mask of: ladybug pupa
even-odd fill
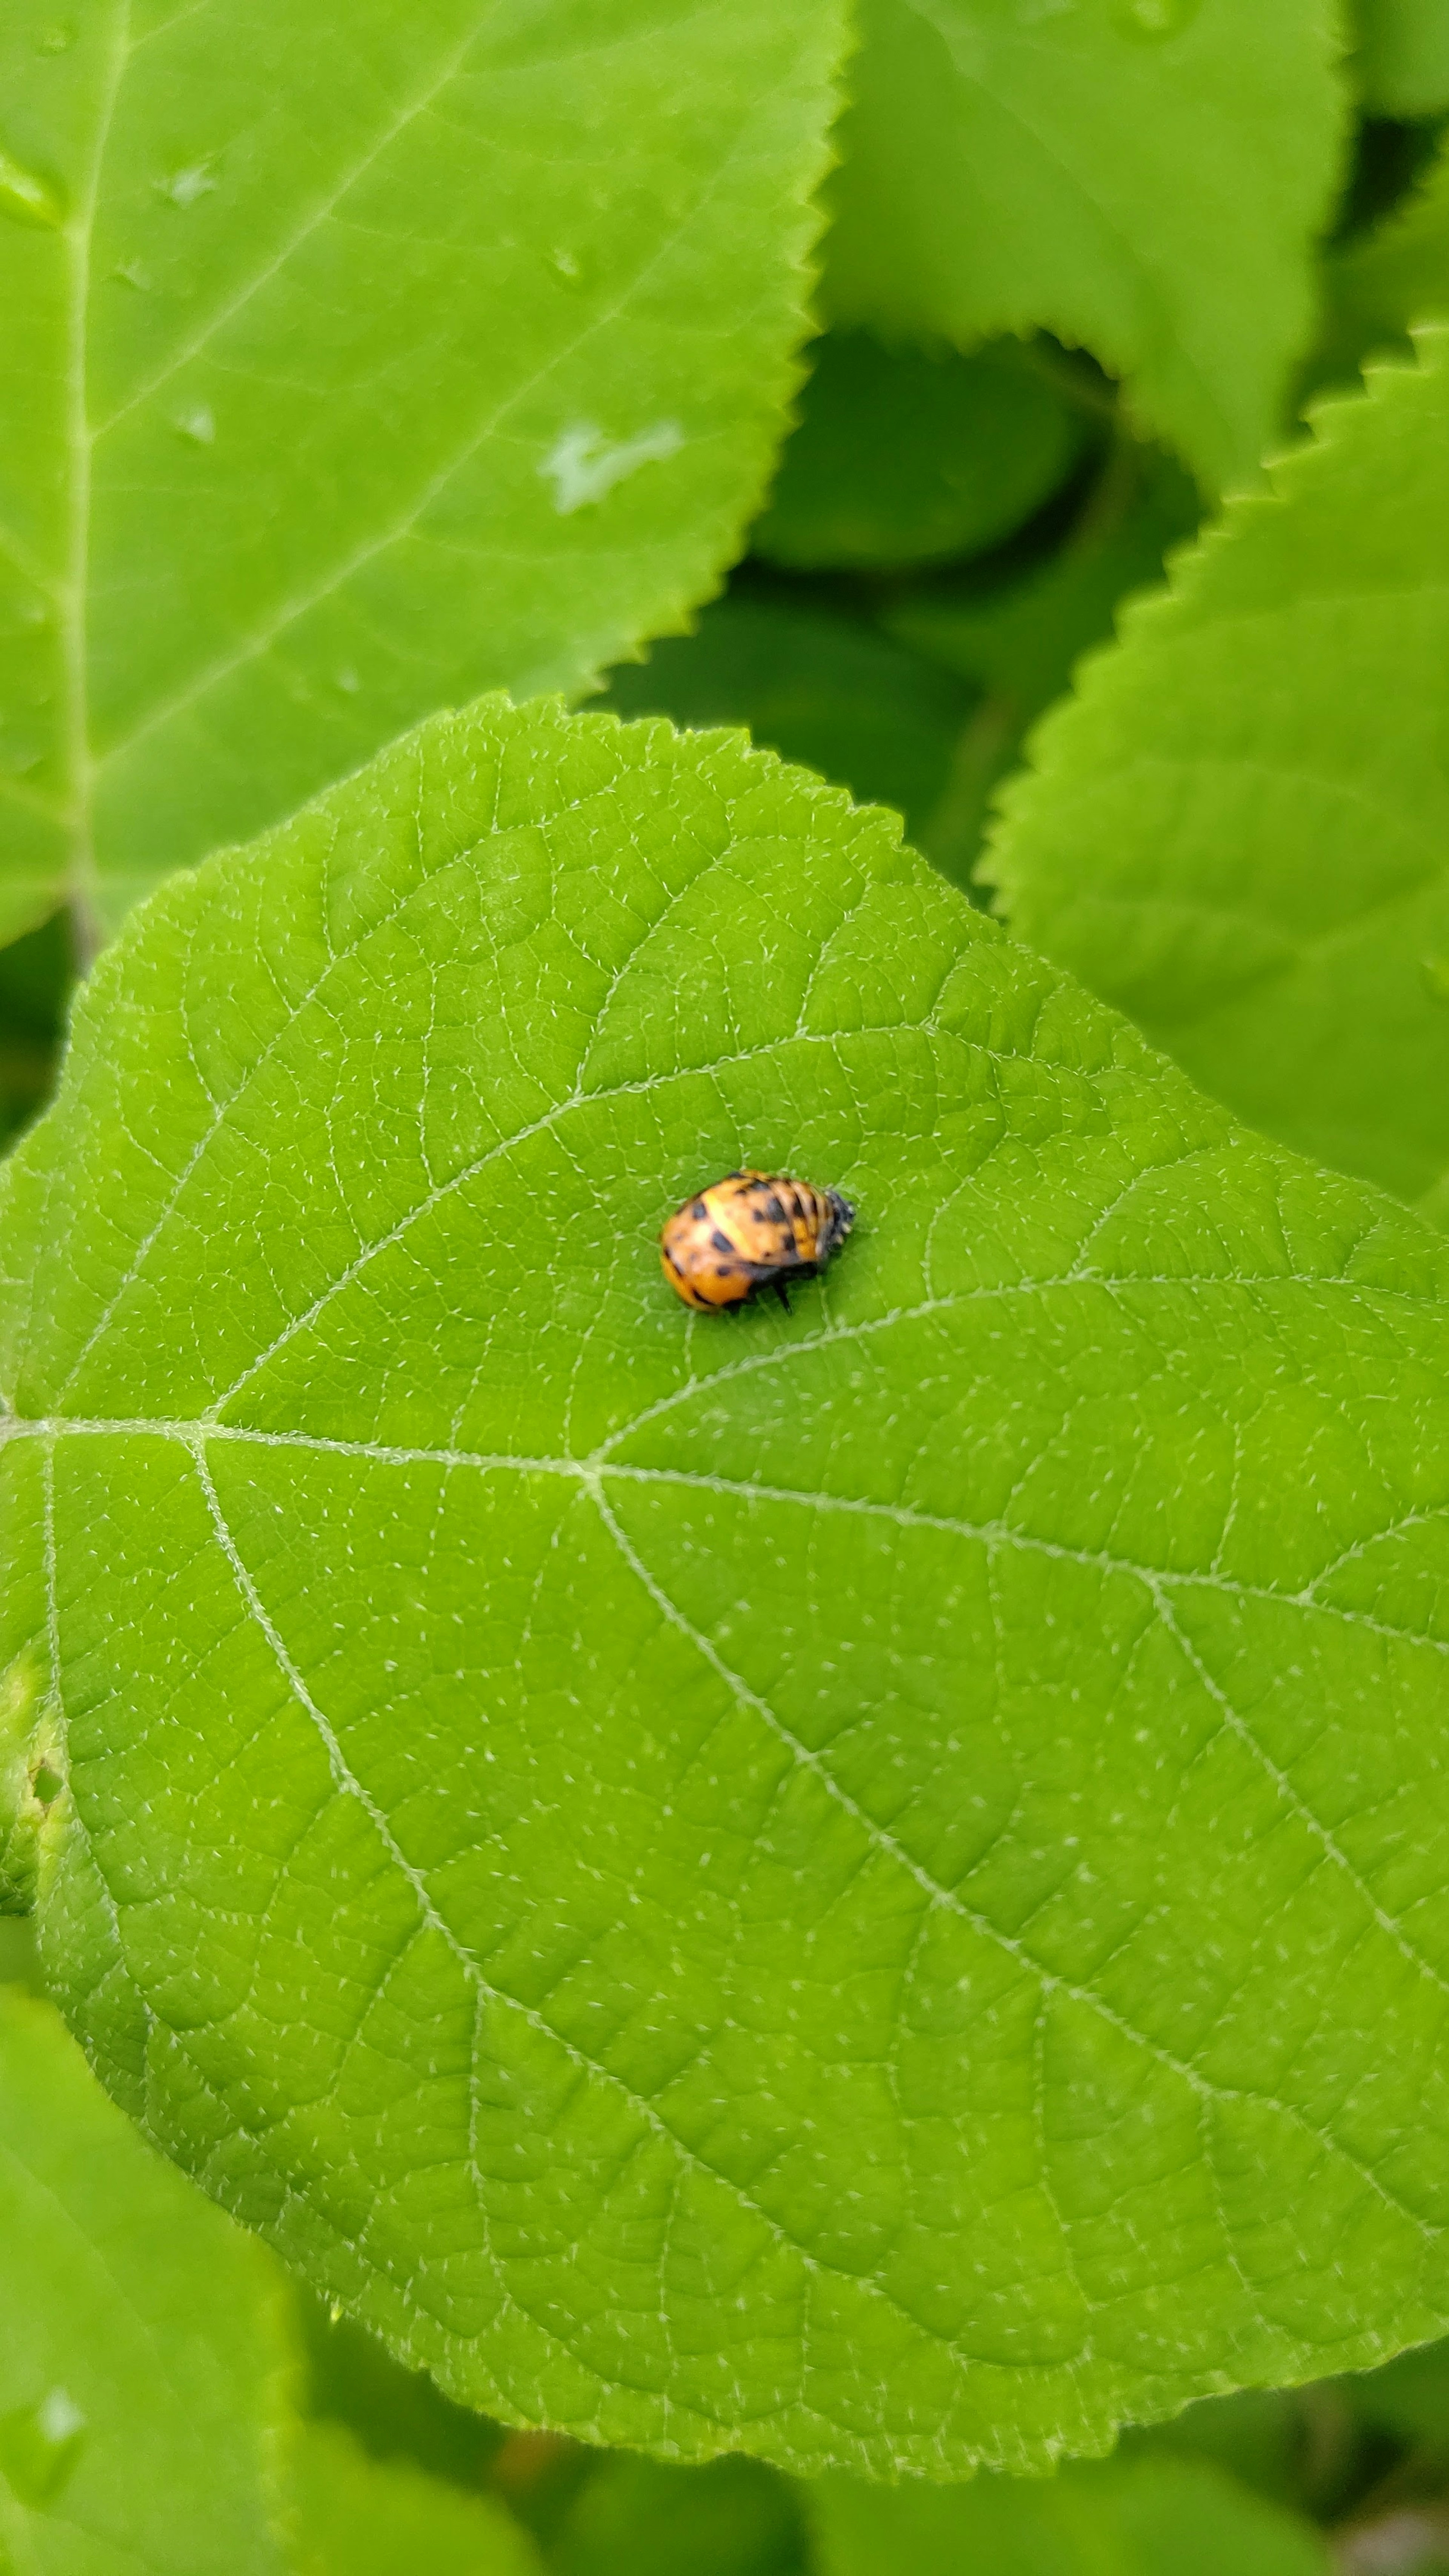
[[[731,1173],[689,1198],[665,1224],[660,1237],[662,1267],[670,1285],[686,1304],[701,1311],[735,1311],[771,1289],[788,1309],[790,1284],[816,1277],[851,1231],[856,1211],[836,1190],[753,1169]]]

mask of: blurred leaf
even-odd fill
[[[1354,0],[1352,13],[1358,40],[1350,68],[1361,96],[1370,108],[1394,116],[1423,117],[1449,109],[1449,11],[1444,0]]]
[[[866,333],[828,334],[815,345],[813,370],[800,401],[800,421],[785,447],[768,508],[750,535],[752,551],[783,566],[807,569],[890,568],[982,552],[1018,527],[1061,486],[1083,447],[1087,423],[1031,351],[1010,339],[969,355],[886,348]]]
[[[836,222],[828,246],[826,305],[835,322],[972,342],[991,334],[1045,329],[1088,350],[1124,383],[1138,419],[1181,451],[1209,489],[1250,476],[1279,425],[1290,371],[1311,327],[1311,251],[1336,179],[1343,113],[1332,77],[1330,24],[1314,0],[1089,0],[1063,11],[996,0],[864,0],[863,48],[851,71],[854,101],[842,128],[843,165],[829,185]]]
[[[1026,731],[1043,707],[1064,689],[1080,653],[1110,633],[1117,606],[1131,591],[1161,578],[1164,550],[1195,527],[1200,508],[1193,485],[1171,459],[1119,439],[1081,518],[1057,553],[991,581],[987,572],[946,577],[903,591],[883,613],[886,630],[984,690],[983,701],[957,739],[950,777],[932,810],[915,827],[919,847],[963,887],[972,887],[995,791],[1021,758]]]
[[[86,987],[58,1104],[4,1166],[4,1375],[14,1634],[54,1641],[74,1821],[40,1893],[46,1966],[106,2080],[160,2141],[402,2357],[500,2419],[700,2457],[743,2444],[788,2466],[1024,2466],[1224,2384],[1349,2367],[1445,2329],[1449,1823],[1441,1796],[1449,1434],[1443,1317],[1449,1246],[1403,1212],[1240,1131],[1090,998],[1006,940],[898,843],[896,825],[734,741],[490,703],[431,724],[272,838],[162,889]],[[655,1229],[700,1178],[747,1159],[840,1184],[861,1210],[856,1236],[794,1310],[691,1317],[660,1279]]]
[[[1327,2550],[1310,2526],[1242,2490],[1211,2468],[1183,2461],[1085,2464],[1038,2483],[984,2476],[965,2487],[866,2488],[846,2479],[828,2478],[810,2493],[817,2538],[816,2576],[977,2576],[1330,2576]]]
[[[102,2094],[51,2006],[10,1987],[0,1988],[0,2466],[0,2563],[21,2576],[282,2576],[272,2530],[291,2361],[287,2294],[273,2261],[151,2150]]]
[[[1409,355],[1411,325],[1449,318],[1449,155],[1440,153],[1407,203],[1366,234],[1335,249],[1324,262],[1325,304],[1320,340],[1308,374],[1314,386],[1351,379],[1366,357],[1386,353]]]
[[[805,2545],[800,2503],[785,2481],[761,2463],[736,2456],[694,2469],[617,2455],[603,2464],[582,2490],[550,2562],[566,2576],[716,2576],[805,2576]]]
[[[1165,551],[1194,531],[1201,511],[1195,491],[1180,467],[1160,452],[1119,441],[1089,505],[1059,551],[1005,581],[957,575],[905,592],[885,612],[887,631],[972,682],[1008,698],[1019,724],[1027,722],[1065,688],[1081,653],[1110,635],[1116,610],[1125,596],[1161,580]]]
[[[531,2541],[497,2502],[462,2492],[402,2462],[374,2462],[339,2425],[314,2423],[297,2435],[293,2479],[296,2525],[295,2576],[534,2576],[541,2565]]]
[[[1129,2461],[1143,2454],[1184,2456],[1214,2465],[1254,2492],[1286,2505],[1301,2504],[1299,2474],[1304,2437],[1300,2392],[1251,2389],[1201,2401],[1160,2426],[1125,2430],[1118,2456]]]
[[[1403,2353],[1376,2371],[1357,2375],[1340,2383],[1346,2398],[1361,2415],[1412,2442],[1449,2453],[1449,2343],[1441,2341]]]
[[[406,2369],[378,2341],[345,2316],[332,2317],[319,2301],[298,2301],[310,2369],[312,2413],[341,2423],[371,2454],[384,2460],[404,2454],[414,2465],[452,2484],[477,2489],[489,2484],[491,2464],[505,2436],[501,2427],[447,2399],[424,2371]]]
[[[0,1147],[41,1108],[52,1087],[75,966],[70,926],[65,914],[57,914],[29,935],[0,948]]]
[[[863,622],[778,598],[735,595],[704,611],[695,637],[659,643],[644,666],[623,665],[611,675],[606,704],[625,717],[664,713],[682,728],[745,725],[756,741],[850,789],[860,801],[884,803],[902,814],[913,837],[923,833],[948,782],[954,748],[976,692]]]
[[[1377,372],[1370,393],[1324,406],[1314,440],[1276,468],[1273,493],[1239,504],[1177,569],[1173,592],[1128,609],[1120,648],[1089,665],[1077,699],[1048,716],[1034,744],[1034,767],[1005,790],[1003,822],[986,865],[1019,934],[1075,968],[1242,1116],[1311,1154],[1449,1214],[1449,1009],[1436,975],[1449,950],[1449,750],[1444,689],[1449,633],[1449,332],[1424,334],[1422,367]]]
[[[603,19],[582,0],[410,0],[230,0],[130,14],[120,0],[57,16],[52,0],[12,0],[0,29],[0,291],[7,317],[7,363],[0,381],[0,808],[0,935],[13,935],[73,891],[109,925],[165,870],[269,823],[437,703],[487,685],[578,688],[644,636],[678,626],[731,558],[768,477],[804,323],[805,266],[841,31],[836,0],[618,0]]]

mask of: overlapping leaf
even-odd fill
[[[752,531],[751,550],[792,569],[887,569],[983,551],[1012,533],[1061,486],[1084,445],[1084,414],[1032,350],[1009,340],[968,355],[886,348],[867,333],[827,334],[816,344],[796,426],[783,452],[768,509]]]
[[[1439,0],[1357,0],[1352,14],[1357,44],[1351,67],[1360,93],[1369,109],[1394,117],[1421,117],[1440,113],[1449,103],[1449,18]]]
[[[1049,718],[1037,740],[1035,771],[1013,786],[989,865],[1014,926],[1140,1020],[1203,1084],[1252,1121],[1322,1159],[1443,1211],[1449,1158],[1449,815],[1442,675],[1449,650],[1449,332],[1424,335],[1422,366],[1380,370],[1368,396],[1324,407],[1315,440],[1276,469],[1274,496],[1242,503],[1180,568],[1174,592],[1128,611],[1122,647],[1091,665],[1077,700]]]
[[[0,2563],[23,2576],[281,2576],[287,2560],[274,2532],[286,2461],[281,2442],[290,2398],[286,2288],[266,2252],[233,2228],[147,2146],[100,2092],[50,2006],[0,1986],[0,2307]]]
[[[1332,252],[1324,263],[1324,315],[1310,371],[1315,384],[1352,379],[1365,357],[1390,352],[1407,355],[1412,326],[1449,318],[1449,159],[1440,152],[1407,202],[1382,222]]]
[[[801,332],[809,192],[822,165],[841,15],[832,0],[629,0],[600,15],[575,1],[217,0],[178,9],[118,0],[58,14],[46,0],[13,0],[0,31],[0,285],[8,321],[0,438],[0,936],[76,891],[108,923],[167,868],[262,827],[438,703],[487,685],[576,687],[646,635],[677,626],[729,558],[767,478]]]
[[[686,2455],[739,2445],[786,2462],[943,2471],[1043,2459],[1210,2387],[1364,2362],[1449,2320],[1446,2174],[1449,1827],[1441,1787],[1449,1439],[1440,1240],[1410,1215],[1236,1130],[1117,1019],[1000,935],[871,815],[736,742],[492,704],[430,726],[265,844],[164,890],[92,979],[60,1104],[6,1167],[3,1475],[31,1550],[20,1605],[54,1663],[71,1818],[41,1876],[48,1965],[107,2082],[178,2158],[403,2354],[491,2413]],[[861,1211],[855,1238],[794,1311],[691,1318],[661,1282],[653,1232],[686,1190],[743,1159],[842,1185]]]
[[[758,744],[811,767],[861,800],[887,804],[901,814],[917,846],[926,846],[933,817],[948,789],[954,751],[973,704],[972,688],[865,622],[782,596],[732,596],[706,608],[693,637],[667,640],[652,652],[646,665],[624,665],[612,675],[607,704],[624,717],[663,713],[681,727],[746,726]]]
[[[1032,2485],[987,2478],[953,2490],[912,2486],[873,2491],[848,2480],[824,2479],[812,2498],[820,2576],[965,2576],[1128,2576],[1274,2576],[1329,2576],[1328,2552],[1310,2525],[1247,2493],[1205,2466],[1166,2460],[1090,2466]]]
[[[403,2462],[375,2463],[339,2425],[310,2424],[296,2439],[293,2484],[295,2531],[293,2565],[296,2576],[537,2576],[540,2561],[527,2536],[495,2501],[461,2492]]]
[[[866,0],[841,169],[831,187],[835,217],[825,281],[832,311],[842,321],[953,338],[964,346],[987,334],[1044,327],[1086,348],[1125,382],[1140,419],[1179,448],[1211,490],[1251,474],[1278,426],[1290,369],[1311,323],[1310,251],[1335,179],[1341,114],[1330,75],[1330,27],[1316,0],[1291,0],[1268,11],[1254,0],[1090,0],[1064,11],[1019,0]]]

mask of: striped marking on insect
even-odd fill
[[[851,1231],[856,1211],[838,1192],[789,1177],[750,1169],[732,1172],[688,1199],[665,1224],[660,1235],[661,1261],[666,1279],[684,1303],[700,1311],[733,1311],[751,1302],[763,1291],[772,1290],[789,1311],[789,1285],[817,1276]]]

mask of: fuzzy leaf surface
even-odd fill
[[[0,2240],[4,2247],[0,2348],[0,2559],[10,2576],[266,2576],[281,2576],[285,2561],[273,2536],[290,2365],[288,2290],[271,2259],[155,2154],[101,2092],[51,2005],[11,1987],[0,1988]]]
[[[8,317],[0,437],[0,936],[74,892],[108,925],[165,870],[268,824],[438,704],[490,687],[575,689],[646,636],[677,627],[731,557],[766,483],[793,373],[841,20],[836,0],[617,0],[603,18],[583,0],[202,0],[100,0],[68,17],[44,0],[12,0],[0,36],[0,300]]]
[[[1085,0],[1070,9],[1043,9],[1024,0],[863,0],[861,52],[850,69],[853,103],[842,127],[843,164],[829,186],[835,220],[825,270],[828,308],[839,322],[971,343],[993,333],[1043,328],[1084,347],[1125,384],[1140,421],[1179,449],[1210,490],[1252,474],[1278,425],[1290,367],[1311,326],[1310,252],[1335,179],[1342,111],[1331,73],[1330,24],[1316,0],[1200,0]]]
[[[1008,940],[867,811],[738,741],[494,702],[431,724],[270,839],[162,889],[89,982],[59,1102],[5,1166],[1,1464],[29,1573],[13,1590],[53,1651],[69,1821],[39,1877],[45,1966],[107,2082],[168,2150],[397,2351],[491,2415],[688,2457],[740,2445],[790,2467],[1035,2465],[1214,2387],[1359,2365],[1448,2324],[1449,1818],[1442,1768],[1449,1448],[1441,1238],[1390,1202],[1237,1130],[1117,1017]],[[860,1211],[855,1236],[793,1308],[691,1317],[661,1280],[655,1230],[691,1189],[744,1161],[839,1186]]]
[[[1422,365],[1376,370],[1369,394],[1323,406],[1315,439],[1276,468],[1273,494],[1240,502],[1178,567],[1173,591],[1127,609],[1121,646],[1087,668],[1076,700],[1048,717],[1035,741],[1035,766],[1006,792],[1004,821],[985,865],[1020,936],[1058,957],[1121,1007],[1239,1114],[1327,1163],[1371,1177],[1436,1214],[1449,1213],[1449,795],[1442,677],[1449,652],[1449,331],[1422,334]]]

